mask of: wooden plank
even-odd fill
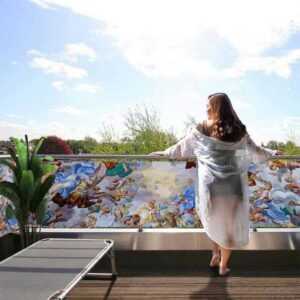
[[[113,284],[109,281],[99,280],[91,280],[81,281],[79,285],[72,290],[68,298],[73,300],[94,299],[122,299],[126,300],[133,299],[138,299],[142,300],[149,299],[202,299],[200,297],[225,299],[230,296],[231,299],[243,299],[300,299],[300,277],[294,277],[288,278],[284,277],[262,278],[232,277],[223,278],[219,277],[165,277],[159,277],[118,277]]]

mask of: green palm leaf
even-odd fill
[[[44,140],[44,138],[40,138],[40,139],[32,151],[31,156],[29,163],[29,168],[32,169],[32,165],[34,164],[34,161],[37,161],[37,155],[38,151],[40,148]]]
[[[0,164],[5,165],[11,169],[11,170],[15,172],[16,168],[16,166],[12,161],[5,159],[4,159],[0,161]]]
[[[34,176],[32,171],[30,170],[23,170],[22,175],[20,182],[20,192],[22,196],[22,201],[21,205],[23,209],[29,209],[31,199],[32,199],[34,192]]]
[[[16,170],[15,173],[16,178],[19,182],[21,175],[21,169],[19,161],[15,151],[13,148],[8,147],[8,149],[7,150],[11,157],[11,158],[15,163]]]
[[[46,178],[42,183],[40,179],[36,182],[35,190],[31,203],[30,209],[33,213],[34,212],[38,209],[40,205],[43,201],[46,195],[50,189],[54,182],[55,178],[55,176],[54,175],[50,175],[46,177]]]
[[[18,164],[18,160],[16,152],[14,148],[10,147],[8,147],[7,150],[12,159],[15,161],[16,165]]]
[[[33,171],[34,177],[36,180],[44,175],[44,172],[42,162],[40,158],[36,156],[32,156],[31,161],[31,170]]]
[[[22,170],[27,170],[28,168],[27,152],[27,148],[25,144],[19,140],[17,138],[15,141],[16,152],[18,161]]]
[[[9,205],[6,207],[5,216],[7,219],[10,219],[15,217],[15,210],[11,207],[13,206]]]
[[[27,168],[30,169],[30,160],[31,162],[30,156],[30,152],[28,138],[27,134],[25,134],[25,142],[26,152],[26,156]]]
[[[44,175],[53,173],[55,170],[55,166],[49,163],[44,163],[43,165],[42,163],[43,175]]]
[[[41,138],[40,139],[36,145],[33,151],[32,152],[33,157],[35,155],[37,155],[38,151],[43,143],[44,142],[44,138],[43,137]]]
[[[44,220],[47,208],[47,198],[45,197],[40,203],[36,210],[36,212],[37,224],[38,224],[42,225]]]
[[[1,195],[10,200],[14,203],[15,207],[16,206],[20,204],[20,199],[18,186],[14,183],[5,181],[1,181],[3,182],[0,182],[0,195]]]

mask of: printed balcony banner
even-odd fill
[[[48,195],[48,206],[44,226],[54,228],[86,228],[119,227],[135,227],[139,226],[155,228],[167,227],[188,228],[202,227],[195,208],[195,186],[197,170],[193,162],[134,160],[113,161],[109,160],[94,160],[92,161],[56,161],[57,169],[55,183]],[[259,167],[251,165],[248,172],[248,180],[250,192],[250,207],[249,216],[251,223],[251,227],[300,227],[300,163],[289,161],[273,161]],[[0,197],[0,236],[17,228],[17,223],[15,219],[6,217],[7,198]],[[0,164],[0,180],[12,180],[12,175],[6,166]]]

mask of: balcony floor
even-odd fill
[[[135,253],[125,256],[120,255],[117,261],[119,276],[114,282],[107,280],[82,280],[70,293],[67,299],[78,300],[99,299],[146,300],[197,299],[300,299],[300,281],[299,252],[291,251],[284,251],[278,252],[270,251],[244,252],[233,253],[230,266],[232,270],[230,277],[219,277],[206,267],[209,260],[209,252],[197,256],[190,253],[191,259],[183,255],[182,259],[177,265],[173,263],[180,257],[171,253],[167,259],[162,259],[161,254],[155,254],[151,263],[150,253]],[[197,258],[193,267],[189,264],[194,258]]]

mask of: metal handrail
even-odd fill
[[[49,155],[38,155],[41,157],[50,156],[56,159],[61,160],[78,160],[101,159],[127,159],[132,160],[130,159],[152,160],[160,160],[164,161],[168,160],[175,161],[182,161],[197,160],[196,156],[187,157],[181,158],[171,158],[167,156],[145,155],[138,155],[116,154],[73,154],[67,155],[55,154],[51,154]],[[277,156],[273,156],[268,160],[276,160],[280,159],[291,160],[300,160],[300,155],[275,155]],[[0,155],[0,160],[10,158],[10,156],[8,155]]]

